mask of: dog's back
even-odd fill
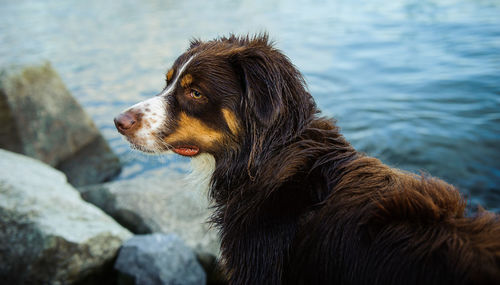
[[[346,164],[344,174],[322,206],[304,222],[297,235],[291,254],[288,283],[307,284],[500,284],[500,222],[498,215],[481,210],[472,217],[465,217],[465,202],[454,187],[438,179],[406,173],[386,166],[376,159],[367,157],[359,157]]]

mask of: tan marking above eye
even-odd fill
[[[172,78],[174,71],[174,69],[170,69],[166,75],[167,82],[168,80],[169,82]]]
[[[185,88],[186,87],[188,86],[193,82],[193,78],[191,74],[187,74],[182,78],[181,82],[181,86]]]
[[[223,133],[219,131],[213,129],[209,127],[200,120],[189,116],[186,113],[182,112],[179,115],[178,125],[175,131],[164,139],[168,143],[174,143],[180,141],[184,143],[191,142],[195,145],[202,147],[208,147],[212,146],[214,142],[219,141],[223,138]]]
[[[233,112],[228,109],[223,108],[222,111],[223,116],[229,128],[234,135],[237,135],[239,131],[239,123],[237,119]]]

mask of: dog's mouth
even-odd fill
[[[156,150],[150,149],[140,144],[138,144],[134,142],[129,141],[132,147],[133,148],[146,153],[159,153],[170,150],[176,153],[177,154],[188,157],[194,156],[198,154],[200,150],[199,147],[191,145],[173,146],[169,146],[168,148],[159,150],[161,149]]]
[[[173,147],[172,150],[173,151],[178,154],[184,156],[189,156],[187,157],[193,156],[199,153],[199,148],[196,146],[188,145],[190,146],[181,146]]]
[[[138,141],[128,136],[125,136],[126,140],[128,141],[132,148],[138,150],[142,152],[154,154],[155,153],[160,153],[168,151],[172,151],[177,154],[189,157],[197,155],[200,151],[199,147],[194,145],[180,144],[182,145],[162,144],[157,143],[150,145],[146,144],[142,141]]]

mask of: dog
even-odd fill
[[[378,160],[356,151],[341,134],[334,120],[321,116],[301,74],[284,54],[275,48],[266,34],[251,36],[227,36],[208,41],[193,40],[185,53],[180,56],[166,74],[166,85],[159,95],[130,107],[114,119],[116,127],[135,149],[150,153],[173,153],[192,158],[197,164],[201,176],[209,178],[209,196],[213,203],[213,215],[211,221],[220,232],[222,262],[231,284],[500,284],[500,223],[498,215],[479,209],[475,215],[466,216],[466,202],[452,185],[427,175],[419,175],[386,166]]]

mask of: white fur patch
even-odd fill
[[[139,129],[137,129],[135,133],[127,138],[133,145],[138,146],[139,149],[156,153],[167,153],[171,151],[164,152],[165,143],[162,139],[158,137],[162,127],[166,124],[168,124],[169,113],[165,97],[169,96],[175,89],[178,81],[185,69],[196,55],[193,55],[184,63],[176,74],[174,81],[170,84],[168,88],[163,91],[159,95],[136,104],[123,112],[126,112],[132,110],[141,116],[141,124]]]
[[[165,101],[160,97],[154,97],[132,106],[129,110],[135,110],[133,111],[141,115],[141,127],[134,133],[134,140],[143,147],[150,150],[161,149],[161,146],[158,144],[160,140],[157,136],[157,132],[165,122],[167,119],[167,113]]]
[[[212,176],[215,170],[215,159],[213,155],[206,153],[202,153],[198,155],[191,158],[191,172],[186,178],[188,181],[189,185],[196,189],[198,193],[202,194],[204,197],[202,198],[207,198],[210,188],[210,184]]]

